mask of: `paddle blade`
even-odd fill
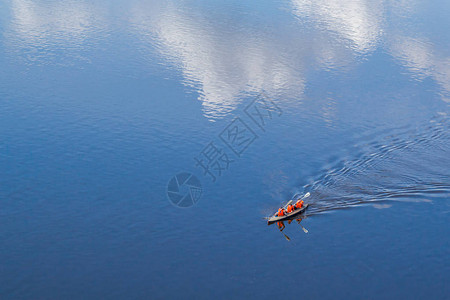
[[[306,193],[303,197],[303,199],[309,197],[310,196],[310,192]]]
[[[304,232],[307,233],[308,233],[308,230],[302,226],[301,226]]]

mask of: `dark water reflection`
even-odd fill
[[[302,295],[307,298],[364,298],[447,299],[450,292],[446,282],[450,274],[449,247],[450,138],[449,134],[450,68],[449,1],[312,1],[304,0],[256,2],[228,1],[63,1],[12,0],[0,2],[0,228],[0,298],[191,298],[278,297],[281,287],[285,297]],[[253,127],[258,138],[214,184],[195,164],[194,159],[210,141],[220,141],[219,134],[236,116],[245,117],[245,109],[262,91],[284,112],[264,129]],[[166,198],[167,181],[179,171],[193,172],[203,184],[203,198],[191,209],[176,209]],[[308,235],[295,221],[279,233],[275,226],[268,227],[263,219],[288,199],[310,192],[310,207],[301,225],[309,229]]]

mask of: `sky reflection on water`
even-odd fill
[[[12,0],[0,2],[0,197],[4,203],[0,212],[0,262],[0,298],[233,298],[278,298],[280,286],[297,286],[304,297],[313,299],[360,298],[446,299],[449,291],[446,278],[450,276],[449,254],[450,132],[450,45],[449,26],[450,1],[313,1],[305,0],[252,2],[232,1],[58,1]],[[254,127],[258,138],[215,184],[195,166],[193,158],[236,117],[244,115],[245,107],[263,91],[284,113],[265,129]],[[263,220],[289,198],[310,192],[308,213],[302,223],[310,232],[305,235],[299,226],[285,226],[290,241]],[[193,172],[202,182],[203,196],[193,208],[177,209],[166,200],[167,181],[181,171]],[[285,290],[285,297],[299,297],[294,288]]]
[[[377,51],[383,51],[395,58],[398,63],[410,71],[413,78],[420,80],[431,78],[442,87],[442,100],[449,101],[450,83],[450,58],[442,41],[428,39],[425,32],[417,31],[413,25],[418,10],[422,9],[423,3],[391,1],[375,2],[361,0],[330,3],[326,1],[298,1],[273,3],[268,7],[279,10],[276,18],[268,18],[263,11],[252,13],[253,7],[242,5],[237,15],[228,14],[230,7],[220,5],[216,8],[199,5],[134,1],[122,5],[128,16],[124,24],[142,44],[134,44],[146,51],[157,50],[163,58],[165,64],[178,70],[182,73],[184,83],[197,91],[204,108],[204,115],[212,120],[220,118],[236,109],[243,95],[257,93],[263,90],[273,97],[301,99],[308,80],[308,73],[313,69],[348,72],[369,55]],[[92,61],[85,48],[96,46],[91,43],[100,37],[107,38],[112,29],[107,14],[112,14],[99,5],[73,1],[65,2],[50,1],[45,4],[26,0],[13,0],[11,4],[12,21],[4,42],[11,52],[24,51],[25,57],[32,64],[46,63],[76,64],[83,60]],[[399,26],[390,26],[399,15],[406,20]],[[63,55],[56,54],[64,49]]]
[[[344,71],[376,51],[387,52],[401,64],[412,72],[412,76],[419,80],[432,77],[443,89],[443,101],[448,101],[450,74],[449,57],[445,52],[441,45],[428,41],[405,23],[403,28],[390,29],[386,24],[391,14],[412,14],[411,3],[406,6],[385,3],[376,3],[368,1],[341,1],[333,4],[326,1],[293,1],[291,14],[296,17],[296,21],[253,18],[251,20],[232,18],[228,15],[218,13],[210,14],[170,5],[165,6],[156,14],[149,15],[150,9],[140,8],[135,22],[139,23],[140,36],[150,36],[149,43],[157,42],[159,50],[168,62],[181,70],[185,79],[185,83],[197,89],[204,107],[205,115],[211,118],[219,117],[235,108],[243,94],[264,90],[273,97],[301,99],[305,87],[307,74],[310,68],[332,71]],[[246,27],[249,22],[252,26],[250,31]],[[284,13],[283,17],[289,17],[289,13]]]

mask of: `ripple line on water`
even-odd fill
[[[354,159],[337,159],[334,164],[322,170],[322,174],[312,179],[311,183],[303,187],[305,191],[311,192],[309,215],[315,214],[327,211],[383,201],[412,201],[431,202],[430,198],[440,197],[450,195],[449,170],[450,161],[448,157],[450,140],[448,119],[446,115],[438,115],[424,126],[412,129],[404,128],[390,132],[385,130],[380,132],[388,135],[382,135],[364,134],[360,136],[364,141],[357,141],[354,146],[357,150]],[[367,140],[370,135],[371,139]]]

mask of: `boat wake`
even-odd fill
[[[319,176],[312,178],[311,182],[303,187],[305,192],[310,192],[311,196],[308,202],[312,204],[306,215],[310,215],[328,211],[372,203],[376,203],[375,208],[389,208],[390,204],[378,202],[397,201],[432,202],[434,198],[441,198],[450,194],[450,122],[446,114],[439,114],[424,127],[411,129],[400,128],[380,133],[362,135],[351,151],[358,154],[352,159],[337,159],[321,171]]]

